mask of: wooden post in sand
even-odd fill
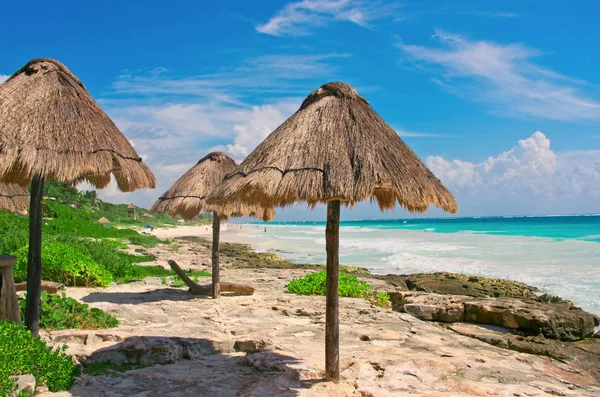
[[[41,257],[42,239],[42,199],[44,188],[44,178],[37,176],[32,179],[31,186],[29,224],[30,229],[28,262],[27,273],[27,291],[26,300],[25,323],[28,328],[36,338],[39,334],[39,318],[40,306],[42,267]]]
[[[326,371],[326,380],[339,381],[339,317],[338,305],[339,301],[338,290],[339,266],[339,237],[340,203],[339,199],[327,202],[326,246],[327,259],[326,268]]]
[[[220,227],[220,219],[219,215],[215,212],[213,212],[213,228],[212,251],[212,295],[213,299],[219,298],[220,294],[219,264],[219,249]]]
[[[19,306],[17,298],[13,274],[13,266],[16,264],[17,258],[13,256],[0,255],[0,320],[7,319],[7,320],[20,323],[21,322]]]

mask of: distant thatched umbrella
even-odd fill
[[[219,242],[220,222],[231,216],[237,216],[248,215],[256,217],[261,217],[266,221],[274,218],[274,210],[270,209],[265,210],[258,206],[250,206],[240,203],[232,202],[221,205],[210,205],[206,203],[206,198],[212,189],[218,185],[226,175],[237,169],[237,163],[226,154],[222,152],[212,152],[203,158],[175,182],[176,183],[153,204],[152,211],[169,212],[171,216],[181,216],[186,219],[192,219],[202,211],[213,214],[212,274],[213,280],[213,298],[217,298],[220,294],[219,279]]]
[[[351,86],[343,83],[329,83],[310,94],[301,105],[300,109],[263,141],[242,163],[235,172],[230,175],[211,193],[208,203],[242,201],[250,205],[261,205],[266,208],[285,206],[297,201],[307,201],[312,208],[318,203],[327,203],[326,249],[327,253],[326,376],[337,381],[339,377],[338,271],[339,229],[340,202],[350,206],[365,199],[376,200],[381,210],[393,208],[396,203],[410,211],[424,212],[430,203],[452,213],[457,211],[456,201],[452,195],[390,127]]]
[[[132,191],[139,188],[155,187],[155,177],[116,126],[89,94],[80,80],[61,63],[52,59],[34,59],[19,70],[0,86],[0,180],[25,186],[31,184],[30,219],[30,242],[28,264],[26,323],[30,330],[37,335],[39,328],[39,302],[41,271],[41,199],[45,180],[53,180],[78,182],[86,180],[98,188],[107,187],[113,174],[121,191]]]
[[[104,224],[108,224],[111,222],[105,217],[101,217],[97,222],[104,225]]]
[[[29,205],[29,194],[25,188],[15,184],[7,184],[0,181],[0,210],[5,210],[13,212],[26,213]]]

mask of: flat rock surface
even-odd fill
[[[156,278],[125,285],[116,285],[106,289],[67,289],[68,295],[116,315],[122,324],[117,328],[98,331],[61,331],[42,335],[56,344],[68,343],[70,352],[82,362],[95,362],[107,359],[130,363],[148,363],[149,367],[99,376],[83,375],[68,392],[41,394],[48,396],[375,396],[600,396],[600,382],[576,361],[563,360],[506,349],[406,314],[380,308],[363,299],[340,298],[340,335],[341,381],[337,384],[324,381],[324,348],[325,298],[320,296],[301,296],[284,293],[286,282],[308,273],[307,269],[245,268],[234,266],[226,258],[221,271],[221,280],[250,285],[256,289],[254,296],[224,297],[217,300],[189,295],[185,288],[169,288]],[[208,248],[184,245],[175,253],[160,247],[151,250],[160,263],[172,257],[185,269],[207,269]]]

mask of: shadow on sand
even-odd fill
[[[85,303],[107,302],[121,304],[140,304],[164,301],[188,301],[198,299],[211,299],[207,296],[201,295],[193,295],[189,293],[187,289],[167,288],[154,290],[143,292],[94,292],[80,299]]]
[[[207,339],[152,336],[135,336],[126,339],[116,345],[96,350],[83,362],[87,369],[94,364],[110,362],[107,371],[100,375],[83,374],[76,382],[70,390],[71,395],[91,397],[102,396],[275,396],[298,396],[298,388],[309,388],[322,380],[301,381],[300,373],[296,368],[302,362],[297,358],[266,350],[247,353],[235,353],[233,347],[225,344]],[[109,369],[121,365],[121,369],[140,365],[145,367],[121,372]]]

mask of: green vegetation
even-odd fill
[[[21,324],[13,323],[2,319],[0,323],[0,396],[6,396],[15,389],[16,385],[12,378],[17,375],[32,374],[38,384],[45,383],[50,391],[59,391],[69,389],[75,377],[79,375],[80,371],[79,367],[73,364],[72,357],[65,353],[66,345],[53,351],[41,340],[37,338]]]
[[[89,256],[66,244],[54,241],[46,241],[42,243],[42,278],[48,280],[62,283],[69,286],[83,286],[106,287],[112,282],[112,274],[105,268],[96,262]],[[17,257],[17,263],[14,268],[14,277],[16,282],[23,282],[27,280],[27,271],[28,247],[24,246],[12,254]]]
[[[147,248],[151,248],[155,246],[160,243],[160,244],[164,244],[166,243],[153,235],[148,236],[138,235],[133,235],[135,236],[130,236],[128,239],[132,245],[138,245]]]
[[[167,240],[163,241],[152,235],[141,235],[131,227],[149,224],[157,226],[173,225],[177,222],[164,214],[152,213],[154,218],[135,220],[128,218],[127,205],[116,205],[101,202],[94,191],[80,192],[68,184],[52,181],[48,181],[45,188],[45,194],[49,199],[44,200],[44,216],[43,227],[42,276],[44,280],[60,282],[70,286],[108,286],[111,281],[120,282],[136,281],[150,276],[163,278],[176,275],[173,271],[154,266],[139,266],[138,263],[152,261],[156,258],[143,251],[144,255],[132,255],[120,250],[127,247],[127,242],[147,248],[172,242]],[[0,253],[16,255],[19,260],[15,268],[15,278],[17,282],[25,281],[28,247],[28,218],[0,210]],[[98,224],[97,220],[103,216],[112,222],[107,225]],[[149,211],[145,209],[138,208],[138,216]],[[199,221],[211,220],[205,217]]]
[[[61,295],[49,294],[42,292],[40,306],[40,328],[48,330],[79,329],[102,329],[115,327],[119,325],[119,321],[114,316],[96,308],[91,308],[86,304],[82,304],[72,298],[68,297],[63,293]],[[22,317],[24,318],[25,310],[25,299],[20,297],[19,302]]]
[[[93,363],[84,368],[84,373],[92,376],[109,375],[113,375],[117,372],[124,372],[137,369],[148,367],[148,365],[144,365],[140,364],[137,365],[133,364],[124,364],[120,365],[109,362]]]
[[[320,271],[322,272],[311,273],[301,278],[293,280],[286,286],[288,292],[303,295],[325,295],[326,289],[326,271]],[[359,281],[356,276],[340,272],[339,275],[339,296],[346,297],[356,297],[367,298],[370,293],[371,295],[371,287],[367,283]]]
[[[383,292],[378,292],[376,296],[374,301],[375,305],[379,306],[380,307],[388,307],[391,303],[391,298],[389,292],[385,291],[381,291]]]

